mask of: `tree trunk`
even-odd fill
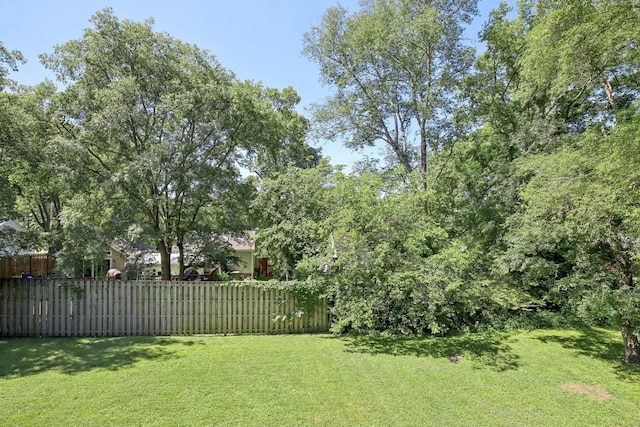
[[[403,135],[403,139],[401,142],[398,137],[385,140],[389,144],[396,155],[400,164],[401,164],[404,169],[406,173],[412,172],[411,160],[408,151],[407,153],[406,142]]]
[[[420,165],[421,179],[421,187],[422,191],[426,194],[428,187],[427,177],[428,167],[428,161],[427,157],[428,155],[426,134],[426,130],[423,125],[421,132],[420,155],[421,167]],[[430,215],[429,214],[429,205],[425,194],[423,201],[423,211],[426,216]]]
[[[179,250],[179,254],[178,258],[179,264],[179,270],[178,275],[179,273],[180,280],[183,280],[185,271],[184,258],[184,244],[182,243],[177,243],[177,246]]]
[[[625,352],[624,362],[631,364],[640,364],[640,345],[638,340],[638,336],[634,329],[632,325],[628,323],[623,323],[621,330]]]
[[[158,243],[158,250],[160,254],[161,262],[161,270],[162,280],[171,280],[171,248],[166,244],[164,240],[160,240]]]
[[[620,239],[613,231],[610,240],[610,246],[615,255],[619,286],[626,298],[632,299],[635,285],[634,280],[632,266],[632,260],[625,251]],[[640,345],[638,341],[638,335],[634,327],[633,322],[623,316],[621,330],[625,354],[624,362],[631,364],[640,364]]]
[[[420,152],[420,156],[421,166],[420,168],[422,180],[422,190],[425,191],[428,189],[427,180],[427,169],[428,163],[427,156],[428,156],[426,135],[421,136]],[[422,131],[425,132],[427,131]]]

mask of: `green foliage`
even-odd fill
[[[40,247],[42,243],[39,234],[31,230],[26,230],[18,231],[11,227],[6,226],[4,227],[0,227],[0,257],[9,256],[15,256],[19,255],[21,251],[25,251]]]
[[[290,299],[279,302],[283,309],[276,314],[273,321],[292,322],[296,319],[302,318],[304,322],[305,328],[309,327],[309,321],[317,311],[321,298],[324,298],[325,291],[324,284],[321,280],[291,281],[283,281],[272,280],[261,282],[252,282],[253,286],[260,287],[267,289],[272,289],[285,290]]]
[[[219,281],[231,281],[232,279],[230,275],[228,273],[220,271],[216,276],[216,280]]]
[[[254,183],[242,176],[241,167],[257,170],[264,174],[276,169],[281,154],[290,162],[314,163],[315,152],[304,144],[307,121],[294,111],[299,98],[291,87],[280,91],[249,82],[240,82],[209,53],[153,30],[153,20],[139,23],[118,19],[110,8],[95,14],[91,20],[93,27],[86,30],[81,38],[57,46],[52,54],[42,56],[42,60],[67,86],[59,99],[55,118],[61,133],[60,149],[69,154],[57,164],[73,172],[69,179],[76,195],[89,194],[103,206],[104,216],[98,217],[82,203],[66,203],[65,218],[81,217],[108,241],[119,238],[128,248],[143,243],[158,250],[161,254],[163,278],[169,279],[169,252],[174,244],[179,248],[181,271],[194,260],[188,257],[215,257],[217,249],[209,244],[224,234],[254,228],[247,211]],[[74,245],[86,239],[76,236]],[[69,245],[65,245],[68,258]]]
[[[55,121],[59,97],[52,82],[44,82],[32,88],[19,87],[10,95],[6,94],[7,111],[13,123],[8,126],[9,134],[3,148],[4,154],[0,162],[0,172],[7,181],[7,187],[11,194],[8,214],[26,224],[33,224],[32,228],[40,231],[43,241],[40,246],[47,247],[52,254],[60,249],[60,235],[63,229],[60,217],[63,206],[73,192],[69,177],[61,163],[66,153],[62,152],[58,139],[62,134]]]
[[[637,217],[638,201],[631,189],[638,182],[636,156],[620,155],[627,152],[629,142],[637,140],[638,126],[633,113],[615,125],[610,133],[602,134],[599,129],[583,133],[565,148],[527,158],[521,165],[529,177],[521,192],[523,203],[519,212],[510,217],[510,233],[506,238],[509,244],[503,260],[507,270],[518,277],[523,287],[546,303],[571,310],[590,322],[611,322],[637,329],[640,324],[640,315],[635,279],[638,273]]]
[[[459,101],[457,88],[461,79],[473,62],[473,50],[463,44],[462,32],[464,23],[469,23],[476,12],[477,0],[462,0],[454,2],[431,2],[408,0],[370,0],[362,3],[361,9],[349,15],[344,7],[332,7],[327,10],[320,25],[313,27],[304,37],[304,53],[319,66],[322,80],[336,92],[314,111],[316,119],[321,125],[318,129],[321,136],[331,140],[341,139],[350,148],[369,147],[382,140],[394,156],[394,164],[399,164],[407,171],[414,170],[418,158],[421,171],[426,174],[429,152],[437,152],[451,143],[460,132],[452,106]]]
[[[485,264],[479,251],[472,251],[459,242],[448,241],[446,232],[423,214],[424,194],[406,190],[413,187],[410,181],[405,181],[402,173],[363,173],[357,176],[339,176],[332,186],[323,190],[332,194],[330,198],[331,208],[319,229],[323,231],[325,239],[316,250],[316,256],[308,256],[299,262],[296,271],[300,275],[322,281],[332,302],[333,328],[334,332],[378,330],[389,330],[407,334],[424,333],[441,333],[473,327],[494,312],[517,308],[527,297],[510,289],[481,271]]]
[[[334,171],[325,158],[316,168],[303,169],[291,168],[283,172],[267,178],[261,183],[259,192],[253,203],[253,207],[261,219],[261,227],[257,235],[261,255],[270,258],[275,274],[286,280],[300,276],[301,270],[294,274],[297,264],[305,258],[313,257],[326,251],[321,244],[326,243],[322,228],[322,224],[330,213],[331,208],[328,192],[334,178]]]
[[[594,326],[602,326],[608,323],[602,319],[597,319],[597,321],[591,322],[582,317],[578,317],[575,312],[560,312],[542,309],[544,310],[507,312],[493,316],[477,326],[479,331],[516,331],[544,329],[564,329],[584,327],[587,325]]]
[[[331,292],[335,300],[333,308],[334,315],[338,321],[334,327],[335,331],[356,330],[405,330],[409,332],[423,332],[426,328],[414,318],[403,313],[404,309],[412,311],[409,300],[417,279],[416,274],[423,259],[438,251],[445,236],[443,230],[426,220],[421,213],[422,198],[402,191],[404,184],[400,175],[390,173],[386,176],[370,173],[364,173],[356,177],[346,177],[336,186],[334,204],[339,214],[330,219],[334,249],[338,258],[330,265]]]
[[[0,40],[0,90],[4,90],[5,86],[10,82],[7,78],[7,74],[11,71],[17,71],[17,64],[25,62],[24,58],[20,52],[15,50],[8,50]]]
[[[634,97],[637,90],[638,78],[635,68],[640,58],[634,28],[640,24],[640,13],[632,1],[608,0],[600,2],[573,0],[565,2],[537,1],[535,23],[528,35],[523,55],[520,59],[523,75],[523,92],[530,97],[534,91],[550,100],[546,110],[570,121],[572,125],[583,126],[593,121],[604,124],[613,117],[616,109],[623,107]]]
[[[389,330],[405,333],[434,333],[504,325],[560,325],[559,315],[571,323],[579,316],[587,322],[637,324],[635,286],[638,226],[637,217],[637,120],[634,100],[637,95],[637,46],[629,29],[615,23],[627,18],[636,19],[637,11],[626,2],[583,3],[583,2],[523,4],[513,20],[506,18],[510,10],[504,5],[494,12],[482,35],[489,48],[477,61],[478,73],[466,81],[472,103],[469,119],[478,122],[478,129],[449,154],[432,147],[430,175],[416,179],[368,172],[341,178],[333,185],[335,214],[322,225],[326,245],[336,249],[337,260],[331,261],[330,251],[299,264],[307,275],[324,274],[333,300],[334,330]],[[308,53],[335,60],[320,62],[343,98],[335,99],[335,118],[340,116],[339,103],[359,98],[381,108],[385,102],[357,95],[357,84],[351,81],[357,70],[377,69],[353,52],[359,38],[384,42],[376,11],[386,5],[390,16],[394,8],[380,1],[364,5],[362,13],[347,18],[343,9],[330,9],[322,27],[307,36]],[[429,191],[415,192],[424,178],[431,181]],[[575,44],[598,33],[594,44]],[[369,134],[363,126],[358,137],[367,139]],[[344,66],[361,63],[362,68]],[[566,29],[569,37],[559,37]]]

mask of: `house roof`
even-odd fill
[[[231,235],[221,236],[221,240],[230,244],[232,250],[237,251],[255,251],[256,246],[255,243],[255,231],[251,230],[252,231],[247,231],[240,235],[232,236]],[[160,264],[161,260],[160,254],[154,250],[141,250],[142,258],[142,263],[148,265]],[[177,247],[173,245],[170,256],[170,261],[173,265],[178,263],[179,251]]]
[[[0,228],[10,228],[15,230],[16,231],[21,232],[26,230],[16,222],[15,221],[8,218],[0,218]]]
[[[24,255],[40,253],[44,253],[47,251],[39,251],[28,249],[20,249],[20,244],[17,238],[19,234],[28,231],[14,220],[7,218],[0,218],[0,256],[13,255]]]
[[[237,251],[246,250],[255,250],[255,231],[251,230],[244,233],[244,235],[234,236],[228,236],[223,238],[231,245],[233,250]]]

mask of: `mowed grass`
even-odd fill
[[[445,338],[335,337],[328,335],[154,337],[94,339],[0,339],[0,424],[10,426],[203,426],[207,425],[278,426],[318,425],[332,426],[640,426],[640,369],[619,364],[623,351],[618,332],[601,329],[474,334]]]

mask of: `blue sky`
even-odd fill
[[[141,21],[153,16],[155,30],[168,32],[173,37],[196,45],[213,53],[224,67],[231,70],[242,80],[260,81],[266,86],[281,89],[291,85],[302,98],[300,110],[304,113],[309,105],[320,101],[331,92],[320,84],[317,66],[301,55],[303,34],[320,23],[324,10],[338,4],[338,0],[1,0],[2,23],[0,27],[0,39],[7,49],[21,51],[27,60],[11,78],[24,85],[35,85],[47,78],[54,80],[55,76],[41,65],[38,58],[39,54],[52,52],[54,46],[82,36],[82,31],[91,25],[88,20],[97,11],[110,6],[119,18]],[[334,163],[350,165],[363,155],[343,149],[339,142],[327,143],[320,145],[324,154],[330,156]],[[498,1],[480,0],[479,5],[480,15],[468,33],[473,42],[485,21],[489,11],[498,5]],[[341,4],[353,12],[358,6],[358,0],[339,0]]]

